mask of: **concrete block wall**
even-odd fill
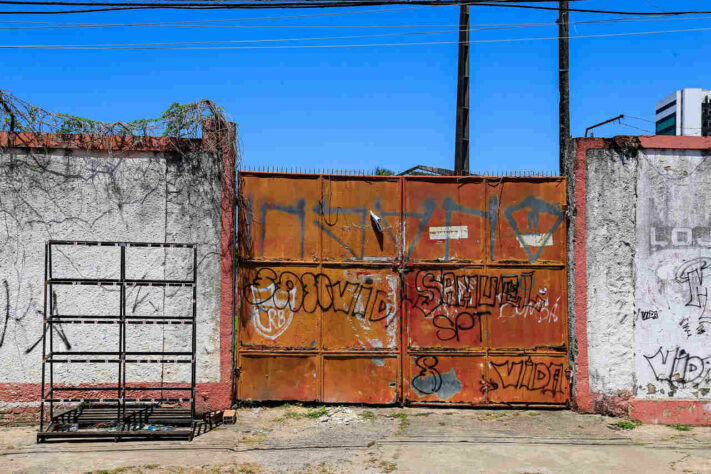
[[[0,134],[0,343],[0,413],[29,417],[36,411],[40,398],[44,265],[45,241],[52,239],[108,241],[171,242],[198,243],[197,354],[198,410],[229,407],[231,401],[231,347],[233,288],[232,260],[234,229],[234,155],[223,156],[209,146],[217,140],[195,140],[190,145],[203,151],[198,154],[178,154],[169,140],[155,139],[148,144],[123,146],[110,152],[101,148],[88,151],[68,143],[62,148],[62,138],[53,139],[53,148],[40,147],[38,143],[20,143],[11,136]],[[117,248],[56,247],[53,255],[55,275],[92,278],[116,276],[119,268]],[[183,278],[192,272],[192,250],[127,249],[127,274],[136,278]],[[55,301],[62,314],[116,314],[118,294],[110,288],[76,287],[56,289]],[[105,325],[60,325],[54,333],[57,350],[114,350],[118,329]],[[180,294],[180,289],[145,288],[127,293],[128,314],[169,314],[188,311],[192,295]],[[190,326],[132,326],[128,350],[188,350],[191,342]],[[68,364],[57,367],[56,380],[72,385],[110,383],[115,377],[115,367]],[[189,381],[189,366],[140,364],[127,373],[127,382]]]
[[[575,288],[571,317],[575,322],[575,352],[571,355],[575,363],[574,401],[579,411],[622,414],[647,423],[711,424],[711,302],[708,297],[711,284],[711,176],[711,139],[703,137],[617,137],[613,139],[577,139],[569,164],[570,177],[576,181],[571,203],[573,225],[569,262]]]

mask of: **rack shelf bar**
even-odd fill
[[[197,256],[197,243],[112,242],[61,240],[53,240],[45,243],[45,279],[43,316],[42,361],[42,384],[41,417],[38,441],[60,438],[179,438],[192,439],[195,427]],[[56,246],[91,246],[120,248],[119,278],[58,278],[53,275],[52,249]],[[192,249],[192,270],[190,279],[143,279],[127,278],[127,248]],[[191,315],[129,315],[127,309],[127,289],[134,287],[183,287],[192,289]],[[101,286],[114,287],[119,293],[118,313],[98,315],[59,314],[53,286],[77,286]],[[127,325],[191,325],[191,342],[189,351],[127,351]],[[54,335],[57,324],[79,324],[100,327],[115,325],[119,328],[118,343],[115,351],[88,351],[54,350]],[[71,386],[55,385],[54,364],[117,364],[116,383],[101,385],[85,385]],[[166,385],[126,381],[126,364],[174,363],[191,365],[190,384]],[[139,429],[143,424],[150,423],[185,426],[189,429],[165,431],[148,431]],[[74,404],[81,404],[55,417],[55,404]],[[90,428],[76,431],[61,431],[68,422]],[[190,404],[190,408],[159,406],[164,402]],[[90,429],[97,425],[118,427],[117,431]],[[164,396],[164,392],[170,392],[174,395],[189,391],[189,396]],[[95,395],[92,397],[62,397],[63,392],[69,395]],[[97,396],[97,392],[106,393],[106,397]],[[83,402],[100,405],[83,406]]]

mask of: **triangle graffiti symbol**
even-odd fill
[[[504,211],[504,216],[513,229],[516,236],[526,252],[530,262],[535,263],[539,258],[546,244],[563,221],[564,213],[557,204],[552,204],[533,196],[529,196],[519,203],[508,207]],[[557,217],[556,221],[550,230],[544,234],[540,245],[534,254],[532,250],[535,246],[529,245],[521,236],[520,230],[513,217],[513,213],[529,207],[531,211],[539,213],[545,213]]]

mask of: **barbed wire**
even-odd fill
[[[95,136],[142,137],[158,136],[178,138],[200,138],[205,124],[211,120],[225,123],[229,121],[222,108],[207,99],[187,104],[173,103],[160,117],[139,119],[132,121],[101,122],[64,113],[51,112],[14,96],[7,91],[0,89],[0,131],[9,132],[74,134]]]

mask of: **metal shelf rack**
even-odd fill
[[[196,343],[197,243],[159,243],[50,240],[45,243],[45,270],[42,366],[42,396],[40,412],[40,427],[36,441],[84,438],[103,439],[139,439],[143,438],[192,439],[195,431]],[[57,278],[53,276],[52,249],[61,246],[79,246],[118,247],[120,251],[120,274],[118,279]],[[182,280],[132,279],[126,276],[126,249],[141,248],[192,249],[192,279]],[[162,316],[140,316],[127,314],[127,290],[132,287],[184,287],[192,289],[191,315]],[[59,314],[53,297],[54,288],[61,285],[82,286],[110,286],[119,289],[119,306],[113,315]],[[126,345],[128,325],[192,325],[190,351],[128,351]],[[118,325],[118,345],[114,351],[62,351],[55,348],[55,325],[94,325],[98,328],[114,325]],[[108,384],[68,386],[55,382],[55,364],[116,364],[116,380]],[[190,384],[136,382],[126,383],[126,364],[161,364],[190,364]],[[58,404],[79,404],[56,415]],[[160,425],[160,430],[150,430],[151,426]],[[166,402],[178,405],[165,407]],[[173,396],[163,396],[166,391]]]

